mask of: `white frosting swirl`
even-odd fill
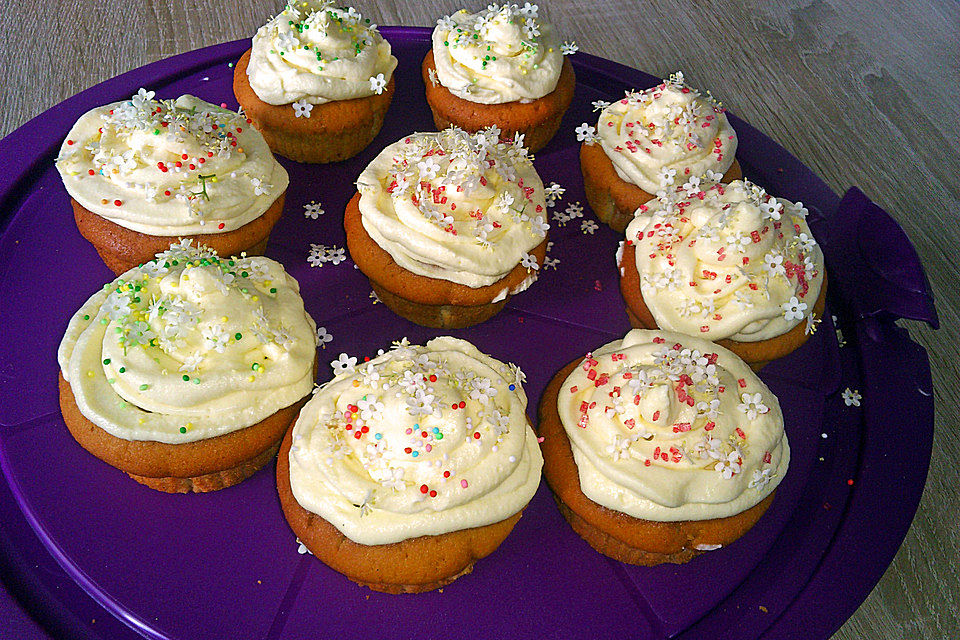
[[[492,4],[485,10],[472,14],[462,10],[440,19],[431,37],[437,80],[454,95],[474,103],[497,104],[518,101],[528,102],[545,96],[555,90],[563,65],[563,57],[552,26],[539,19],[537,6],[526,3],[522,8],[515,4]]]
[[[288,187],[288,174],[274,158],[261,134],[238,114],[187,95],[174,100],[154,101],[154,93],[141,89],[132,99],[95,108],[82,116],[69,132],[55,164],[71,197],[87,209],[127,229],[154,236],[178,236],[224,232],[236,229],[261,216]]]
[[[414,273],[478,288],[499,281],[525,259],[530,251],[544,240],[548,228],[544,188],[522,143],[522,134],[512,141],[498,141],[499,130],[492,128],[470,135],[459,129],[450,128],[438,133],[414,133],[385,148],[359,176],[357,183],[360,194],[359,207],[364,228],[378,245],[388,252],[398,265]]]
[[[693,179],[639,208],[626,231],[626,240],[633,243],[643,299],[660,328],[716,340],[730,338],[744,343],[765,340],[784,334],[803,321],[812,323],[813,308],[823,284],[824,258],[805,220],[806,210],[801,204],[775,198],[751,182],[738,180],[728,184]]]
[[[333,364],[343,371],[319,390],[303,409],[293,431],[293,442],[289,455],[291,488],[301,506],[323,517],[352,541],[367,545],[387,544],[424,535],[436,535],[498,522],[522,510],[537,490],[543,458],[525,414],[527,399],[521,387],[523,373],[480,352],[467,341],[441,336],[422,346],[411,346],[403,339],[392,350],[360,366],[344,354]]]
[[[312,104],[365,97],[381,92],[397,66],[397,59],[391,53],[391,46],[380,34],[375,25],[353,8],[336,8],[329,0],[297,0],[289,3],[283,11],[259,29],[252,42],[252,49],[247,71],[250,86],[262,101],[274,105],[283,105],[302,100]]]
[[[581,491],[594,502],[637,518],[662,522],[722,518],[740,513],[760,502],[778,486],[788,468],[790,452],[783,426],[783,419],[777,399],[738,356],[708,341],[674,333],[632,329],[623,339],[612,342],[589,354],[564,382],[558,396],[558,410],[578,468]]]
[[[126,272],[90,298],[71,319],[58,351],[59,365],[83,416],[117,438],[178,444],[213,437],[250,426],[299,400],[311,391],[317,340],[313,321],[305,311],[297,283],[277,262],[263,257],[220,259],[216,253],[185,240],[146,264]]]
[[[701,176],[708,170],[724,174],[734,162],[737,145],[737,137],[722,108],[709,95],[705,96],[685,84],[682,73],[677,73],[661,84],[641,92],[627,92],[625,98],[606,106],[600,114],[596,134],[604,151],[611,161],[619,177],[651,194],[676,182],[683,182],[693,176]]]

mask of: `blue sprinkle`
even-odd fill
[[[411,455],[413,456],[411,457],[418,457],[419,453],[418,451],[413,451]]]
[[[510,391],[514,391],[516,388],[514,384],[510,384],[508,388],[509,388]]]
[[[376,440],[380,440],[382,438],[382,434],[380,433],[376,433],[374,437],[375,437]]]

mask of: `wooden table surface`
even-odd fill
[[[728,1],[701,2],[614,0],[589,3],[557,0],[541,3],[541,9],[564,36],[586,51],[663,77],[682,69],[691,85],[709,90],[733,111],[776,140],[817,173],[839,194],[854,184],[897,219],[919,252],[934,291],[942,325],[939,331],[911,322],[910,334],[927,349],[934,373],[936,432],[928,480],[919,510],[898,555],[866,601],[835,635],[836,639],[960,638],[960,526],[960,369],[958,355],[960,280],[955,260],[960,242],[960,7],[950,0],[870,2],[852,0]],[[34,3],[10,3],[0,15],[0,60],[0,136],[83,89],[121,73],[165,57],[225,41],[251,37],[259,26],[281,8],[280,1],[156,0],[141,2],[60,0],[36,16]],[[393,3],[358,0],[353,5],[378,24],[432,26],[438,17],[464,6],[473,10],[486,5],[486,0]]]

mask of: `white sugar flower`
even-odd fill
[[[597,135],[595,127],[585,122],[574,129],[577,137],[577,141],[581,142],[585,142],[588,144],[592,144],[599,139]]]
[[[592,220],[588,220],[581,221],[581,230],[584,234],[588,234],[593,235],[595,231],[599,228],[598,224]]]
[[[803,204],[801,201],[797,201],[791,208],[791,213],[792,213],[802,218],[806,218],[809,212],[807,208]]]
[[[764,255],[764,268],[772,275],[786,275],[786,271],[783,265],[784,256],[771,252]]]
[[[760,203],[760,208],[765,218],[776,220],[780,220],[783,207],[781,203],[772,197],[769,201]]]
[[[705,178],[710,181],[718,182],[722,179],[723,175],[722,173],[708,169],[703,173]]]
[[[325,212],[320,203],[313,201],[304,205],[304,214],[306,218],[315,219],[324,214]]]
[[[317,328],[316,335],[317,335],[318,343],[324,349],[327,343],[333,341],[333,336],[328,332],[326,328],[321,326]]]
[[[456,27],[456,23],[448,14],[447,16],[443,16],[437,20],[437,24],[438,28],[442,31],[448,31],[453,29]]]
[[[434,395],[428,393],[422,389],[418,388],[414,390],[413,394],[407,397],[407,410],[412,416],[423,415],[430,415],[435,413],[434,404],[435,399]]]
[[[326,260],[330,262],[334,265],[337,265],[346,260],[346,253],[344,248],[332,247],[326,250],[325,255]]]
[[[579,51],[579,46],[574,42],[564,42],[560,47],[562,55],[571,55]]]
[[[842,392],[842,397],[846,406],[855,406],[859,407],[862,396],[857,390],[853,390],[848,387]]]
[[[784,312],[784,317],[786,321],[796,320],[800,320],[804,318],[806,310],[808,306],[805,302],[800,302],[796,296],[793,296],[789,301],[781,305]]]
[[[355,366],[357,363],[357,358],[349,356],[345,353],[341,353],[337,359],[330,362],[330,366],[332,367],[335,376],[337,375],[344,374],[351,375],[355,373]]]
[[[581,218],[584,210],[582,205],[578,201],[568,205],[565,210],[565,212],[570,219]]]
[[[611,103],[607,101],[600,100],[592,101],[592,106],[594,111],[601,111],[607,108]]]
[[[433,157],[429,157],[417,163],[418,170],[419,170],[421,179],[429,180],[434,178],[437,176],[440,169],[440,165]]]
[[[797,237],[800,243],[801,247],[804,252],[808,252],[813,250],[817,245],[816,241],[812,237],[805,233],[800,233]]]
[[[675,178],[677,171],[676,169],[665,167],[663,167],[658,174],[659,181],[661,186],[666,186],[675,184]]]
[[[470,393],[471,398],[482,402],[486,404],[491,398],[497,394],[497,389],[492,386],[492,381],[488,378],[482,377],[478,377],[471,380],[472,389]]]
[[[382,94],[385,89],[387,82],[383,73],[380,73],[375,76],[370,77],[370,89],[377,94]]]
[[[693,197],[701,191],[700,186],[700,178],[693,175],[686,183],[682,185],[682,188],[687,195]]]
[[[527,269],[528,271],[533,270],[539,270],[539,265],[535,256],[528,253],[524,253],[521,260],[521,266]]]
[[[538,15],[539,8],[537,4],[532,4],[528,2],[525,2],[523,7],[517,8],[517,13],[521,16],[527,18],[536,19]]]
[[[535,22],[531,21],[526,21],[523,28],[525,33],[526,37],[532,40],[541,34],[539,27]]]
[[[201,334],[204,339],[206,347],[219,353],[223,353],[230,339],[230,337],[223,325],[219,324],[214,324],[202,329]]]
[[[710,401],[709,403],[704,401],[699,402],[696,407],[698,414],[703,415],[709,419],[715,419],[719,414],[720,400],[716,398]]]
[[[769,467],[762,470],[762,471],[758,469],[754,470],[751,480],[748,485],[749,488],[754,488],[761,492],[771,479],[771,470]]]
[[[148,103],[153,100],[155,93],[154,91],[148,91],[141,87],[136,94],[131,99],[132,105],[138,109],[149,106]]]
[[[190,373],[196,371],[204,359],[201,353],[197,352],[186,357],[183,361],[178,370],[181,372]]]
[[[746,393],[741,395],[742,404],[738,404],[738,410],[747,415],[748,420],[755,420],[759,415],[766,414],[770,409],[762,403],[762,396],[760,393],[752,394]]]
[[[715,468],[721,475],[725,479],[729,479],[741,472],[741,468],[742,458],[736,449],[717,461]]]
[[[711,437],[709,434],[703,434],[702,439],[695,444],[692,451],[699,459],[710,459],[717,460],[721,459],[723,455],[721,450],[722,446],[722,442],[720,439]]]
[[[385,408],[384,402],[379,402],[377,397],[373,397],[368,399],[361,399],[356,403],[360,411],[360,417],[364,422],[368,422],[377,418],[381,415]]]
[[[266,195],[273,186],[264,182],[259,178],[255,177],[251,177],[251,182],[253,189],[254,195]]]
[[[550,225],[544,220],[543,216],[536,216],[531,222],[531,229],[534,234],[540,237],[545,237]]]
[[[292,103],[296,118],[304,117],[309,118],[314,105],[306,101],[306,99],[302,99]]]
[[[544,262],[544,269],[552,269],[556,270],[557,265],[560,263],[560,260],[546,256]]]

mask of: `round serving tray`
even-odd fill
[[[312,637],[815,638],[829,636],[861,603],[895,555],[919,502],[929,461],[934,422],[927,354],[892,322],[905,316],[937,324],[931,296],[915,253],[892,219],[853,188],[842,200],[776,143],[733,116],[745,175],[777,195],[804,202],[831,272],[829,307],[839,323],[826,319],[804,348],[764,369],[761,376],[780,399],[793,452],[792,465],[767,515],[739,542],[680,566],[645,568],[619,564],[596,553],[565,524],[544,484],[505,543],[469,575],[438,592],[398,597],[358,587],[300,550],[279,509],[272,464],[237,487],[204,495],[166,495],[147,489],[85,452],[68,434],[58,408],[56,349],[69,316],[112,276],[77,230],[53,160],[69,127],[89,108],[131,96],[142,85],[164,99],[188,93],[235,108],[231,65],[249,45],[240,40],[191,52],[139,68],[76,95],[34,119],[0,142],[0,327],[0,469],[0,620],[17,638],[289,638]],[[618,99],[626,89],[651,87],[657,78],[580,52],[572,57],[577,76],[576,96],[557,136],[534,162],[545,183],[556,181],[567,189],[554,211],[582,202],[586,215],[550,230],[551,256],[560,262],[494,319],[470,329],[453,331],[499,359],[515,362],[526,372],[531,416],[548,381],[563,364],[628,331],[613,258],[619,237],[602,223],[596,231],[584,197],[574,127],[595,120],[591,101]],[[404,336],[419,343],[438,333],[406,322],[372,299],[369,284],[350,261],[313,268],[306,262],[312,244],[345,247],[341,215],[359,173],[381,148],[409,132],[433,128],[418,67],[429,46],[429,28],[383,27],[399,61],[397,91],[382,132],[368,149],[352,160],[332,165],[302,165],[282,160],[291,177],[284,213],[266,251],[299,280],[308,311],[334,338],[319,355],[327,362],[342,352],[363,357]],[[846,406],[840,393],[850,387],[864,396],[860,406]],[[305,216],[303,204],[319,201],[326,212],[315,219]],[[329,380],[333,371],[322,365],[318,382]]]

